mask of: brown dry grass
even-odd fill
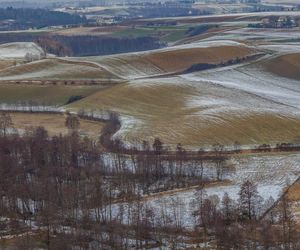
[[[42,126],[48,131],[50,136],[62,134],[66,134],[69,132],[65,126],[65,121],[66,117],[62,114],[42,114],[20,113],[12,113],[11,115],[13,123],[14,128],[21,130],[25,130],[29,128]],[[96,140],[97,140],[99,136],[104,124],[99,122],[89,121],[84,120],[80,119],[80,128],[79,133],[83,136],[87,136]]]
[[[0,71],[0,78],[8,79],[37,80],[43,79],[44,80],[51,80],[55,79],[72,80],[97,79],[106,79],[117,78],[109,72],[99,66],[91,63],[79,62],[75,62],[59,59],[46,59],[44,60],[35,62],[21,65],[15,67]]]
[[[156,66],[166,72],[177,72],[185,70],[194,64],[205,63],[218,63],[225,62],[231,59],[238,57],[243,57],[252,53],[254,53],[252,49],[246,47],[230,46],[219,46],[221,47],[202,48],[182,49],[178,50],[147,54],[144,58],[148,60]]]
[[[295,202],[299,202],[300,200],[300,181],[297,181],[296,183],[289,188],[287,195],[288,195],[288,199],[291,201]]]
[[[14,66],[19,60],[3,59],[1,60],[0,61],[0,71],[7,68]]]
[[[19,84],[6,84],[2,83],[4,84],[0,84],[0,99],[1,103],[12,104],[20,103],[25,102],[32,102],[44,105],[57,105],[61,106],[67,103],[71,96],[78,96],[85,97],[92,94],[96,92],[103,87],[98,85],[92,86],[81,86],[49,85],[33,85],[25,84],[26,85]]]
[[[299,224],[300,220],[300,186],[300,182],[299,180],[291,186],[289,188],[286,195],[287,199],[291,202],[292,206],[292,210],[294,217],[294,218]]]
[[[142,55],[136,54],[125,54],[127,55],[122,55],[102,57],[91,57],[83,58],[83,60],[98,63],[105,66],[107,68],[112,72],[125,78],[129,76],[135,75],[144,76],[165,73],[156,67],[148,60]]]
[[[291,54],[280,56],[266,63],[265,67],[266,67],[268,71],[272,72],[274,74],[284,77],[300,80],[300,53],[295,53],[297,54]]]
[[[122,133],[123,139],[132,143],[144,140],[152,141],[156,137],[160,137],[165,143],[174,146],[179,142],[189,147],[197,148],[201,146],[207,146],[219,143],[226,145],[233,145],[236,140],[243,144],[253,144],[287,142],[294,141],[300,134],[300,119],[284,117],[271,113],[262,114],[249,111],[235,114],[233,113],[218,113],[210,115],[200,115],[207,107],[203,106],[195,107],[186,104],[191,98],[205,96],[205,88],[199,90],[193,86],[186,85],[166,84],[148,84],[144,82],[138,82],[133,84],[123,84],[107,89],[102,90],[68,107],[76,109],[83,108],[94,109],[114,110],[124,116],[133,118],[137,122],[130,128]]]
[[[218,46],[220,47],[200,48],[183,48],[175,50],[165,50],[153,51],[146,53],[136,53],[102,57],[91,57],[81,58],[80,60],[90,61],[98,63],[118,75],[125,77],[146,77],[160,74],[177,73],[184,71],[194,64],[205,63],[216,63],[216,64],[240,57],[243,57],[255,53],[254,50],[244,46]]]

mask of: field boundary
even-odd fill
[[[143,150],[135,148],[127,148],[119,145],[115,147],[115,141],[112,139],[114,134],[118,132],[121,127],[121,123],[118,119],[118,116],[112,112],[104,111],[101,114],[97,113],[90,114],[81,112],[68,112],[67,110],[56,107],[6,107],[0,106],[0,111],[12,113],[25,113],[48,114],[68,114],[68,113],[76,115],[83,120],[101,122],[106,123],[101,132],[101,137],[105,136],[106,141],[100,140],[103,147],[110,153],[117,153],[130,156],[137,155],[159,155],[162,160],[173,158],[185,160],[206,160],[204,161],[217,160],[225,161],[235,155],[262,154],[269,153],[296,152],[300,152],[300,144],[284,143],[278,144],[272,147],[272,146],[265,144],[249,149],[241,149],[239,148],[231,150],[206,150],[201,151],[185,150],[181,152],[173,150],[162,150],[160,153],[153,150]]]

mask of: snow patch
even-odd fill
[[[44,53],[43,49],[34,43],[32,42],[19,42],[15,43],[9,43],[1,45],[0,46],[0,58],[4,59],[15,58],[23,58],[25,57],[27,53],[34,55],[36,57],[42,57],[42,56]]]

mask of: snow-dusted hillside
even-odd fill
[[[29,55],[29,54],[35,58],[40,58],[44,55],[43,49],[34,43],[32,42],[18,42],[16,43],[11,43],[0,45],[0,59],[17,58],[23,58],[27,55]]]

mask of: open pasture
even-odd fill
[[[112,74],[99,66],[95,64],[87,62],[74,62],[69,60],[59,59],[54,58],[52,59],[46,59],[29,63],[24,64],[9,68],[0,71],[0,80],[4,81],[7,80],[71,80],[111,80],[117,78]]]
[[[31,102],[39,105],[43,105],[60,106],[65,105],[69,101],[72,96],[80,96],[83,98],[98,91],[99,91],[100,87],[96,86],[69,86],[39,85],[29,85],[7,84],[0,84],[0,96],[1,104],[8,104],[10,105],[24,103],[29,103]]]
[[[66,116],[62,114],[51,114],[29,113],[11,113],[12,120],[14,128],[23,133],[27,130],[32,128],[43,127],[48,131],[50,136],[56,136],[62,134],[64,135],[68,133],[68,130],[65,125]],[[87,136],[93,139],[98,140],[99,136],[100,136],[103,125],[103,123],[99,122],[89,121],[80,119],[80,127],[78,131],[81,136]]]
[[[152,141],[155,137],[159,137],[167,144],[174,146],[178,143],[194,148],[209,147],[216,143],[232,146],[236,140],[243,145],[252,146],[263,143],[298,142],[300,135],[300,120],[298,108],[300,104],[298,93],[300,87],[292,80],[283,84],[281,78],[270,78],[270,74],[259,70],[254,66],[249,65],[242,67],[231,67],[175,77],[133,80],[133,81],[105,89],[67,107],[73,109],[85,108],[90,109],[94,108],[98,109],[113,110],[119,113],[123,118],[123,128],[116,134],[127,142],[132,144],[147,140]],[[256,75],[251,71],[257,71]]]

